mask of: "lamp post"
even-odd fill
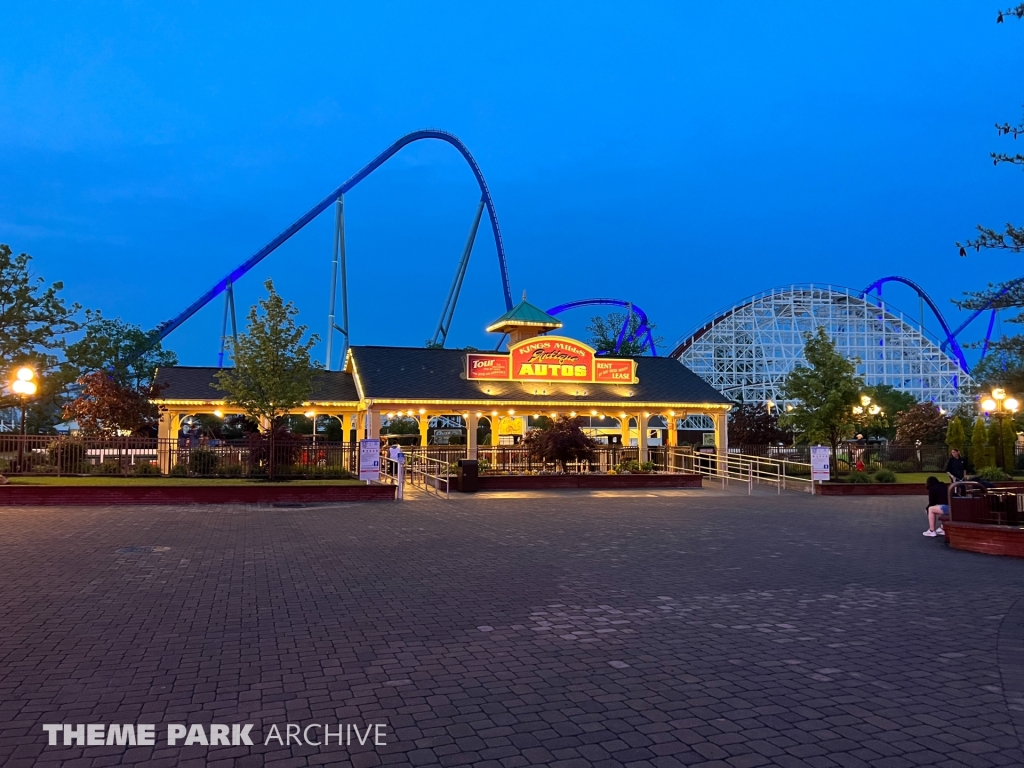
[[[37,387],[35,380],[35,372],[30,366],[22,366],[15,372],[15,377],[10,386],[12,391],[21,398],[21,438],[18,449],[18,471],[23,471],[24,453],[24,447],[26,436],[26,421],[27,399],[36,393]]]
[[[985,416],[995,415],[999,423],[999,448],[996,462],[1004,471],[1008,471],[1004,461],[1003,430],[1003,419],[1007,413],[1013,414],[1019,409],[1019,402],[1014,398],[1009,396],[1004,388],[994,388],[990,396],[982,398],[981,407]]]

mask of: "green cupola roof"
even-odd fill
[[[486,332],[511,333],[514,329],[529,328],[539,332],[543,332],[563,327],[561,321],[526,301],[525,292],[522,301],[516,306],[507,312],[487,327]]]

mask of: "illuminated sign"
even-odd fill
[[[636,364],[633,360],[598,357],[594,349],[575,340],[556,336],[542,336],[528,339],[512,345],[507,354],[466,353],[466,377],[471,380],[494,381],[552,382],[563,381],[581,383],[636,383]]]

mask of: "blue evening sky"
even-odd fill
[[[996,2],[380,3],[9,3],[3,8],[0,56],[0,241],[33,255],[40,275],[64,281],[69,298],[149,328],[172,317],[401,134],[426,126],[455,132],[476,156],[492,190],[503,232],[513,292],[543,307],[598,295],[630,299],[647,311],[669,343],[733,301],[771,286],[813,281],[859,288],[888,273],[919,281],[956,318],[953,296],[1023,274],[1019,258],[1000,253],[958,257],[953,241],[971,236],[975,223],[1023,222],[1024,178],[1012,167],[993,168],[988,151],[1014,149],[1012,140],[996,138],[995,121],[1019,122],[1024,96],[1024,24],[995,25]],[[433,333],[479,197],[470,172],[454,148],[425,141],[406,149],[346,197],[353,343],[420,346]],[[315,333],[326,328],[333,218],[325,214],[251,272],[236,291],[241,316],[270,276]],[[482,226],[449,339],[453,345],[488,344],[482,327],[504,311],[493,241]],[[167,343],[189,364],[215,364],[223,305],[218,300],[169,337]],[[916,316],[917,297],[895,286],[886,296]],[[569,317],[568,331],[581,335],[588,311]]]

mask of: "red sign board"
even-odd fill
[[[636,383],[635,362],[631,360],[597,357],[594,349],[575,340],[556,336],[539,336],[511,345],[509,354],[490,354],[470,353],[466,355],[468,380],[495,380],[594,383]]]
[[[510,376],[509,357],[503,354],[484,354],[470,353],[466,355],[467,365],[467,378],[475,380],[509,380]]]

